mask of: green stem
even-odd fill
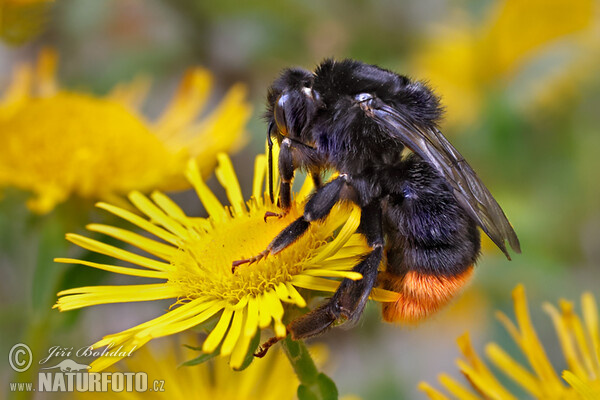
[[[291,363],[293,368],[302,384],[312,384],[316,379],[319,373],[315,364],[304,342],[300,341],[293,341],[290,335],[282,341],[282,345],[287,356]]]
[[[299,400],[337,400],[338,396],[337,388],[334,382],[328,376],[323,373],[319,372],[306,346],[303,341],[293,341],[289,335],[281,342],[285,353],[290,361],[294,370],[300,381],[298,389],[298,396]]]

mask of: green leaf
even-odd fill
[[[199,356],[193,359],[187,361],[179,365],[179,367],[184,366],[192,366],[196,365],[201,364],[213,358],[219,354],[220,350],[221,349],[218,349],[212,353],[208,354],[206,353]]]
[[[289,360],[301,383],[298,388],[297,392],[299,400],[338,400],[338,395],[337,388],[333,380],[323,373],[319,372],[305,344],[301,341],[294,341],[288,336],[282,341],[282,345]]]
[[[250,343],[248,351],[242,364],[239,369],[234,369],[237,371],[242,371],[248,367],[253,361],[255,357],[254,356],[255,353],[259,346],[260,342],[261,335],[260,334],[260,329],[255,335],[251,342]]]
[[[183,344],[183,346],[191,350],[198,351],[202,351],[202,347],[193,346],[185,344]]]
[[[336,386],[333,380],[328,376],[323,373],[319,373],[316,384],[317,387],[321,396],[320,399],[327,400],[337,400],[339,394]]]
[[[65,270],[64,266],[54,263],[53,259],[65,253],[69,243],[64,239],[65,231],[64,222],[55,212],[43,217],[39,221],[38,228],[40,232],[37,254],[37,258],[33,277],[32,288],[32,301],[33,309],[40,315],[44,315],[49,312],[56,299],[56,291],[62,276]]]
[[[299,400],[317,400],[319,399],[316,394],[311,391],[308,386],[304,385],[305,384],[300,384],[297,391],[297,395]]]
[[[333,380],[323,373],[319,373],[315,381],[311,385],[303,384],[299,385],[297,393],[299,400],[338,400],[338,393],[337,388]]]

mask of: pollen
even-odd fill
[[[233,272],[231,266],[233,261],[252,256],[264,250],[273,238],[299,215],[297,206],[283,218],[272,218],[265,223],[262,215],[270,208],[251,206],[257,208],[247,215],[235,218],[229,218],[221,224],[216,224],[210,232],[199,234],[197,238],[190,239],[184,251],[179,252],[174,262],[179,266],[171,281],[181,286],[183,292],[189,293],[190,299],[207,295],[234,303],[249,295],[255,296],[267,290],[274,290],[279,283],[283,283],[302,271],[302,266],[313,253],[316,247],[324,243],[326,238],[319,238],[318,232],[311,231],[301,238],[297,244],[275,256],[271,256],[254,264],[239,267]]]

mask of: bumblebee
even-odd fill
[[[345,279],[327,302],[287,325],[293,339],[307,338],[321,333],[337,321],[358,321],[372,289],[375,285],[400,293],[397,301],[383,304],[383,318],[390,322],[417,322],[448,303],[469,280],[480,252],[480,227],[510,260],[505,241],[515,252],[520,253],[519,240],[502,209],[467,162],[438,129],[442,111],[439,99],[427,85],[379,67],[348,59],[343,61],[325,60],[313,72],[298,68],[285,69],[269,89],[267,99],[268,143],[277,140],[280,145],[278,164],[280,173],[279,203],[282,216],[289,210],[291,202],[291,186],[295,171],[300,168],[309,172],[315,182],[316,190],[307,203],[303,214],[274,238],[265,251],[251,258],[234,262],[234,267],[280,252],[301,236],[312,222],[326,218],[334,205],[341,200],[355,202],[362,210],[358,231],[364,235],[371,250],[353,269],[364,277],[357,281]],[[339,172],[339,176],[325,184],[321,182],[322,172],[332,169]],[[268,184],[272,198],[272,171]],[[378,271],[382,260],[386,261],[384,271]],[[279,215],[267,212],[266,217]]]

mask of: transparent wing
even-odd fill
[[[515,252],[520,253],[520,245],[516,234],[501,208],[484,184],[462,156],[436,128],[422,128],[410,122],[394,108],[377,100],[367,112],[377,123],[411,150],[430,163],[447,182],[452,189],[455,197],[459,203],[479,225],[490,238],[504,253],[510,261],[510,256],[505,245],[506,239]]]

